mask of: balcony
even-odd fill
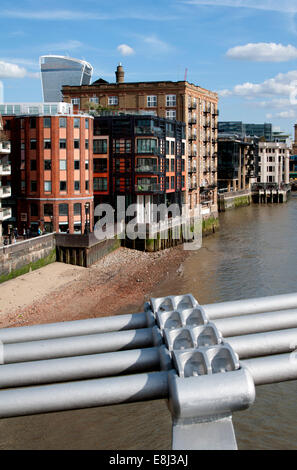
[[[2,222],[12,217],[12,212],[11,208],[0,208],[0,222]]]
[[[192,174],[190,173],[196,173],[197,172],[197,168],[194,164],[193,166],[188,168],[188,173]]]
[[[11,151],[11,146],[10,142],[0,141],[0,154],[9,154]]]
[[[189,103],[188,104],[188,108],[189,110],[193,110],[197,108],[197,102],[191,102]]]
[[[135,186],[135,192],[140,193],[151,193],[160,192],[161,190],[160,184],[156,183],[140,183],[136,185]]]
[[[1,164],[0,162],[0,176],[7,176],[11,174],[11,165],[7,164]]]
[[[11,187],[7,185],[8,186],[0,186],[0,199],[6,198],[11,196]]]
[[[215,110],[212,114],[214,117],[219,116],[219,110]]]
[[[157,173],[158,171],[158,167],[153,165],[140,165],[135,168],[135,172],[138,173]]]
[[[195,134],[189,134],[188,136],[188,140],[191,141],[196,141],[197,139],[197,135]]]
[[[197,119],[196,118],[192,118],[188,120],[188,124],[190,125],[194,125],[197,124]]]

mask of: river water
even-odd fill
[[[297,291],[297,245],[296,241],[297,227],[297,194],[293,193],[288,203],[281,205],[254,205],[220,214],[220,230],[215,234],[204,239],[202,248],[198,251],[192,252],[183,265],[183,271],[177,273],[164,281],[153,293],[153,297],[192,293],[201,304],[288,293]],[[122,450],[171,449],[171,418],[165,399],[152,402],[137,403],[85,410],[55,413],[43,415],[0,420],[0,449],[115,449]],[[297,448],[297,407],[296,403],[297,381],[256,387],[256,401],[250,409],[233,414],[233,421],[239,449],[270,450],[292,450]]]

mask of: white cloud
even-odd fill
[[[226,54],[228,58],[235,59],[246,60],[260,62],[283,62],[291,60],[297,59],[297,50],[294,46],[290,45],[285,46],[281,44],[271,43],[250,43],[243,46],[237,46],[228,50]]]
[[[24,67],[21,67],[17,64],[0,60],[0,77],[1,79],[12,78],[23,78],[27,77],[36,78],[40,78],[40,76],[39,72],[31,72],[27,71]],[[26,62],[25,59],[24,62]]]
[[[150,47],[156,51],[161,52],[168,52],[171,48],[171,46],[165,42],[161,40],[156,36],[155,35],[151,35],[143,38],[144,42],[150,46]]]
[[[118,46],[117,49],[123,56],[128,56],[134,54],[135,51],[129,46],[125,44],[122,44]]]
[[[297,71],[296,69],[285,74],[280,73],[275,78],[268,79],[263,82],[258,84],[254,83],[247,82],[242,84],[237,85],[231,90],[223,90],[219,93],[222,97],[235,96],[239,96],[244,97],[248,99],[256,97],[267,96],[277,96],[290,97],[292,93],[296,91]]]
[[[297,13],[297,5],[295,0],[284,0],[280,3],[279,0],[185,0],[181,3],[192,5],[216,6],[219,7],[246,8],[260,10],[271,11],[275,11],[285,13]]]
[[[44,49],[57,50],[63,51],[76,49],[82,47],[83,44],[79,41],[75,40],[69,40],[64,42],[47,44],[48,45],[43,46]]]
[[[291,110],[288,110],[273,114],[271,113],[267,113],[266,116],[267,119],[271,119],[275,118],[282,119],[292,119],[296,118],[297,114],[295,110],[293,109],[289,109]]]
[[[0,61],[0,78],[24,78],[27,74],[26,68],[20,67],[16,64],[8,63],[9,62]]]

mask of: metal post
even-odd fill
[[[1,365],[0,370],[0,388],[18,387],[26,385],[33,385],[74,380],[78,380],[111,376],[125,373],[129,374],[137,372],[152,371],[156,371],[160,369],[160,348],[156,347],[101,354],[96,354],[38,361],[16,363]]]
[[[0,329],[0,341],[4,343],[13,343],[38,340],[47,339],[103,333],[115,331],[129,330],[143,328],[150,326],[154,323],[146,313],[138,313],[134,314],[120,315],[115,316],[95,318],[80,320],[70,321],[28,326]]]
[[[209,319],[216,319],[249,314],[286,309],[297,308],[297,293],[293,293],[291,294],[286,294],[274,296],[242,300],[202,305]]]
[[[162,344],[162,339],[157,327],[150,328],[117,332],[62,338],[11,344],[3,344],[3,358],[2,363],[5,364],[63,357],[75,356],[107,352],[118,351],[128,349],[156,346]]]
[[[282,354],[250,359],[240,361],[241,366],[246,367],[252,376],[254,381],[255,385],[269,384],[293,380],[297,380],[297,353],[294,352],[289,354]]]
[[[289,309],[287,310],[282,310],[270,312],[259,313],[251,315],[247,315],[225,318],[214,320],[216,326],[223,336],[232,336],[244,334],[258,333],[262,332],[285,329],[297,327],[297,309]]]
[[[164,398],[168,396],[168,372],[151,372],[153,373],[136,374],[131,376],[96,379],[58,384],[3,390],[0,391],[0,418],[4,418],[60,411],[87,408],[133,402],[158,399]]]
[[[253,357],[285,353],[296,350],[297,340],[297,328],[291,329],[246,335],[223,338],[233,349],[238,354],[239,358],[249,358]]]

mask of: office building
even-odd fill
[[[3,130],[3,122],[0,114],[0,244],[2,243],[3,229],[3,224],[5,225],[12,215],[11,208],[2,203],[11,196],[11,190],[10,186],[7,181],[7,178],[11,175],[10,156],[10,144],[7,133]]]
[[[241,135],[231,134],[223,134],[218,136],[218,188],[227,192],[251,189],[252,184],[257,181],[258,142],[258,139],[247,137],[242,138]]]
[[[124,115],[116,116],[94,117],[93,157],[93,174],[95,206],[100,203],[109,203],[116,209],[118,196],[125,196],[125,208],[132,204],[137,204],[137,223],[153,222],[153,216],[152,209],[153,205],[166,204],[167,208],[172,204],[177,204],[181,210],[185,193],[185,149],[186,145],[185,132],[185,124],[176,121],[155,116],[141,116]]]
[[[246,136],[257,137],[259,138],[264,137],[268,141],[272,140],[273,133],[272,128],[272,124],[268,123],[260,124],[247,124],[240,121],[218,121],[218,131],[220,135],[224,133],[229,134],[236,134],[243,138]]]
[[[259,142],[259,172],[257,182],[262,183],[273,183],[279,187],[285,184],[289,184],[289,176],[290,154],[290,148],[286,143],[278,142]]]
[[[4,128],[9,136],[11,143],[11,177],[12,199],[14,203],[14,224],[21,234],[24,228],[29,228],[33,233],[37,232],[38,227],[46,231],[81,233],[85,231],[87,211],[91,216],[90,225],[93,225],[93,167],[92,152],[93,116],[69,113],[72,107],[66,104],[66,113],[57,112],[60,103],[52,104],[51,113],[49,108],[44,112],[44,104],[14,105],[5,104],[7,115],[3,115]],[[23,105],[25,110],[31,108],[32,114],[21,114]],[[17,113],[10,114],[13,105]],[[36,114],[32,113],[35,108]]]
[[[43,98],[44,102],[58,102],[62,101],[62,94],[61,92],[63,85],[68,85],[77,86],[90,84],[93,70],[92,66],[85,61],[68,57],[53,55],[45,55],[40,57],[40,64]]]
[[[63,87],[63,98],[66,102],[76,104],[83,112],[89,112],[91,108],[96,108],[102,111],[106,110],[110,112],[132,114],[154,115],[163,118],[173,119],[186,124],[186,158],[185,165],[186,187],[186,201],[192,209],[200,204],[200,199],[203,198],[203,216],[217,215],[217,138],[218,94],[185,81],[125,82],[124,68],[120,64],[116,71],[116,83],[109,83],[105,80],[99,79],[89,85]]]

